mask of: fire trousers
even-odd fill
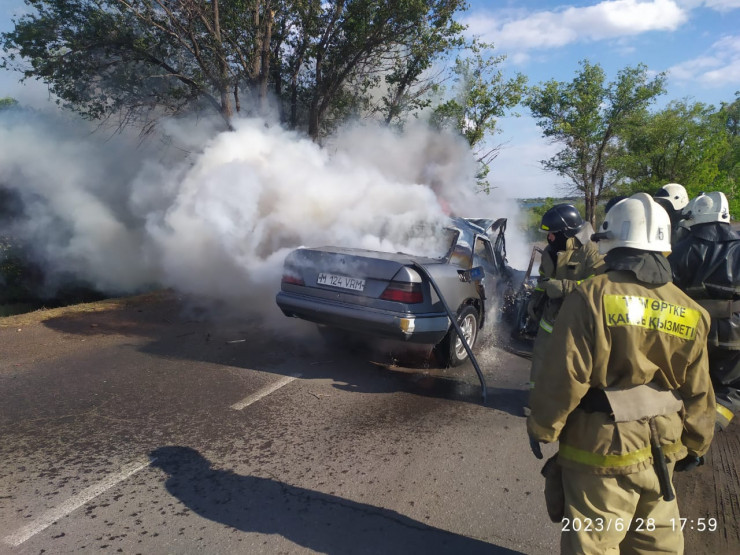
[[[684,554],[684,542],[676,499],[667,503],[662,497],[657,476],[653,467],[629,475],[603,476],[562,468],[565,503],[565,517],[562,524],[561,554],[603,554],[617,555],[659,553]],[[668,468],[672,480],[674,463],[668,463]]]

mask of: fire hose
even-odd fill
[[[414,260],[413,267],[428,279],[441,302],[445,310],[473,365],[479,379],[481,385],[483,404],[485,404],[487,399],[487,388],[484,377],[479,366],[476,358],[470,346],[467,341],[455,315],[450,308],[436,282],[424,266]],[[478,268],[474,268],[465,272],[467,281],[474,281],[479,282],[482,278],[482,269]]]

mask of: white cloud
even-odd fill
[[[705,54],[669,68],[669,76],[673,79],[684,82],[697,82],[709,87],[719,87],[734,84],[740,85],[740,35],[736,36],[726,36],[721,38],[712,45],[710,51]]]
[[[722,12],[730,11],[734,9],[740,8],[740,0],[707,0],[702,4],[706,7]]]
[[[687,20],[687,13],[673,0],[654,0],[650,1],[628,0],[609,0],[587,7],[570,7],[556,11],[543,11],[523,16],[512,17],[508,15],[497,17],[490,13],[472,13],[466,21],[469,33],[494,43],[498,48],[523,50],[558,47],[581,41],[611,39],[659,30],[674,30]]]

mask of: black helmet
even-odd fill
[[[605,210],[605,214],[609,212],[609,211],[614,205],[628,197],[624,195],[617,195],[619,196],[612,197],[606,204],[604,210]]]
[[[583,228],[584,222],[578,210],[572,204],[559,204],[554,206],[543,215],[540,228],[541,231],[549,233],[556,233],[561,232],[567,237],[573,237]]]

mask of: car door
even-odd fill
[[[485,276],[481,283],[483,293],[481,296],[484,300],[492,298],[495,293],[495,284],[497,283],[500,272],[493,251],[490,241],[486,236],[476,235],[473,252],[473,267],[482,267],[484,271]]]

